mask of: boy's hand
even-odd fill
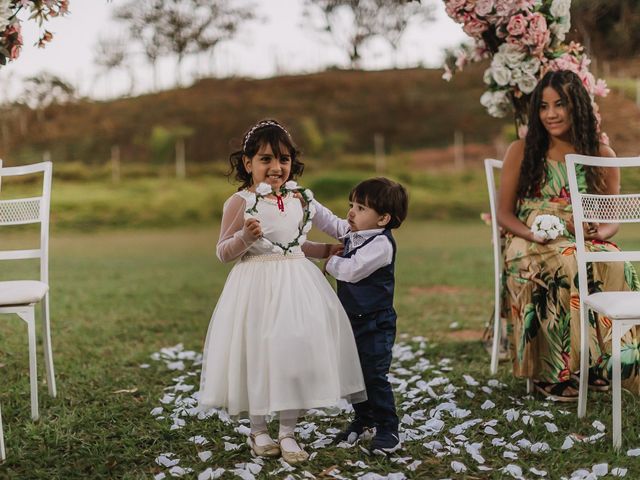
[[[262,237],[262,232],[259,220],[255,218],[249,218],[245,221],[243,229],[244,233],[256,240]]]

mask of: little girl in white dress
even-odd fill
[[[232,415],[249,414],[252,432],[247,441],[255,454],[266,456],[281,456],[290,463],[299,463],[309,456],[297,443],[293,434],[300,410],[335,406],[342,397],[355,404],[366,399],[364,382],[352,330],[348,318],[335,293],[318,268],[304,255],[320,258],[329,256],[329,246],[305,241],[314,211],[310,201],[303,204],[293,193],[300,192],[310,200],[311,192],[299,188],[291,179],[302,172],[303,164],[297,159],[298,153],[286,129],[274,120],[265,120],[252,127],[245,135],[242,149],[229,157],[237,178],[242,182],[242,188],[225,202],[220,236],[217,246],[217,257],[224,262],[237,261],[230,273],[212,316],[206,338],[199,400],[202,407],[223,407]],[[279,442],[275,442],[268,434],[265,416],[278,413],[280,419]]]

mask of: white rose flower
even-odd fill
[[[514,86],[518,84],[518,83],[523,77],[523,71],[519,68],[517,68],[511,71],[511,80],[510,85]]]
[[[491,70],[491,74],[495,82],[500,86],[507,86],[511,79],[511,70],[505,66],[500,64],[494,66],[492,63]]]
[[[553,22],[549,28],[551,32],[556,38],[560,42],[564,41],[566,35],[569,31],[571,25],[569,16],[563,18],[559,21]]]
[[[491,91],[485,91],[480,98],[480,102],[483,107],[488,108],[493,104],[493,92]]]
[[[314,196],[313,192],[309,189],[305,189],[305,196],[308,201],[309,202],[313,201],[314,197]]]
[[[273,191],[272,187],[266,183],[262,182],[261,181],[256,188],[256,193],[263,196],[271,194]]]
[[[531,230],[534,235],[542,239],[554,240],[564,232],[564,225],[560,219],[554,215],[544,214],[536,217],[532,225]]]
[[[255,207],[255,206],[257,202],[257,197],[255,194],[250,196],[249,197],[246,201],[246,206],[245,210],[249,210]]]
[[[539,59],[535,57],[531,57],[520,64],[519,67],[522,71],[524,73],[532,75],[536,75],[540,69],[541,63]]]
[[[286,189],[291,190],[295,190],[299,188],[297,182],[290,180],[291,181],[287,181],[284,185]]]
[[[537,78],[530,74],[524,74],[518,83],[518,87],[523,93],[528,94],[532,92],[535,88],[538,82]]]
[[[564,17],[570,14],[571,0],[553,0],[550,10],[551,15],[557,18],[560,17]]]
[[[0,32],[4,31],[10,24],[10,17],[14,14],[10,6],[10,0],[0,0]]]
[[[309,204],[309,218],[311,218],[311,219],[315,216],[316,212],[316,208],[315,207],[313,203]]]
[[[492,81],[491,70],[492,69],[488,68],[484,71],[483,78],[483,80],[486,85],[491,85]]]
[[[500,47],[497,55],[501,55],[504,60],[500,62],[511,68],[514,68],[520,64],[526,57],[526,52],[522,51],[519,46],[514,44],[508,43],[503,43]]]
[[[308,222],[303,226],[302,231],[302,233],[304,234],[308,233],[311,230],[312,226],[312,222]]]

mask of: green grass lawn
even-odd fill
[[[150,360],[153,352],[182,343],[186,350],[201,351],[210,316],[231,265],[220,264],[215,257],[216,228],[183,228],[182,230],[105,231],[93,233],[59,231],[51,239],[52,331],[59,397],[51,400],[42,381],[40,386],[41,420],[32,422],[29,415],[28,357],[25,326],[17,317],[3,316],[0,329],[0,402],[2,406],[8,460],[0,466],[0,479],[151,478],[169,470],[153,461],[162,453],[172,452],[194,471],[183,478],[197,478],[200,472],[211,466],[233,469],[235,464],[252,460],[246,446],[225,452],[223,436],[238,440],[234,427],[217,419],[197,420],[189,417],[183,429],[171,430],[170,419],[157,420],[150,413],[181,373],[168,370],[163,362]],[[352,478],[359,469],[346,464],[360,460],[369,465],[366,471],[385,474],[402,471],[408,478],[503,478],[506,474],[498,471],[510,463],[521,465],[526,478],[539,478],[527,470],[530,466],[549,471],[550,479],[569,475],[576,470],[607,462],[609,467],[629,468],[626,478],[640,478],[640,462],[626,455],[627,449],[640,447],[639,399],[623,394],[623,451],[616,453],[611,448],[609,395],[591,393],[587,418],[579,420],[575,415],[575,406],[546,405],[540,399],[525,398],[525,382],[511,378],[509,365],[502,364],[498,380],[504,385],[493,387],[491,396],[480,388],[489,382],[489,358],[476,338],[492,310],[493,286],[490,230],[479,221],[459,224],[410,221],[396,233],[399,245],[396,288],[401,342],[420,335],[428,340],[411,343],[434,367],[419,374],[428,381],[441,374],[459,388],[456,398],[460,408],[469,409],[473,413],[464,420],[443,415],[446,430],[472,418],[500,420],[492,427],[509,441],[524,439],[547,442],[552,449],[546,453],[533,453],[522,447],[518,460],[504,459],[502,447],[492,446],[490,438],[479,424],[470,428],[464,434],[469,442],[485,442],[481,451],[491,471],[482,471],[463,447],[459,453],[438,457],[422,444],[429,440],[408,442],[400,456],[422,461],[413,472],[396,460],[371,458],[358,449],[319,448],[317,456],[304,467],[291,473],[300,479],[304,469],[316,477],[324,470],[338,464],[343,477]],[[534,416],[534,425],[506,423],[502,410],[516,408],[522,412],[551,411],[560,433],[551,433],[544,426],[546,419]],[[604,423],[607,435],[594,444],[577,444],[567,451],[560,449],[566,435],[572,433],[588,436],[594,433],[594,420]],[[430,410],[445,400],[425,399],[423,404],[405,405],[405,413],[422,409],[428,419]],[[275,459],[266,462],[259,478],[284,478],[288,473],[267,475],[281,466]],[[35,270],[35,265],[0,271],[0,281]],[[322,427],[340,427],[345,417],[330,417]],[[200,434],[210,441],[206,446],[196,446],[188,438]],[[451,461],[463,462],[469,470],[463,473],[453,473]],[[2,237],[3,246],[18,244],[18,236]],[[210,450],[214,456],[202,463],[197,451]],[[481,383],[477,386],[467,386],[463,375],[470,375]],[[497,406],[489,411],[479,408],[489,397]],[[446,384],[433,388],[439,395],[447,395]],[[40,379],[45,378],[42,357],[39,356]],[[401,364],[410,371],[416,361],[408,360]],[[525,432],[518,439],[508,440],[520,428]],[[451,330],[450,324],[458,322],[458,330]],[[453,443],[457,441],[454,434],[446,434]],[[399,396],[399,404],[408,400],[406,396]],[[465,388],[476,396],[464,395]],[[433,436],[444,443],[443,435]]]

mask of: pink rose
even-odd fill
[[[463,30],[469,35],[473,37],[480,37],[483,32],[487,30],[488,24],[477,19],[473,18],[463,26]]]
[[[515,36],[519,36],[524,34],[527,28],[527,21],[523,14],[517,14],[511,18],[507,26],[507,30],[510,35]]]
[[[594,95],[598,96],[603,97],[607,96],[610,92],[610,90],[607,86],[606,82],[602,79],[598,79],[594,87]]]
[[[449,16],[453,18],[453,17],[457,16],[458,11],[463,8],[466,2],[466,0],[450,0],[446,2],[446,11]]]
[[[17,59],[18,58],[20,54],[21,46],[20,44],[16,44],[11,47],[10,54],[10,59],[13,60]]]
[[[485,17],[491,13],[494,7],[494,0],[477,0],[475,9],[475,13],[479,16]]]
[[[529,32],[535,35],[543,35],[548,29],[547,23],[545,18],[542,14],[538,13],[530,14],[528,18],[529,24]]]

